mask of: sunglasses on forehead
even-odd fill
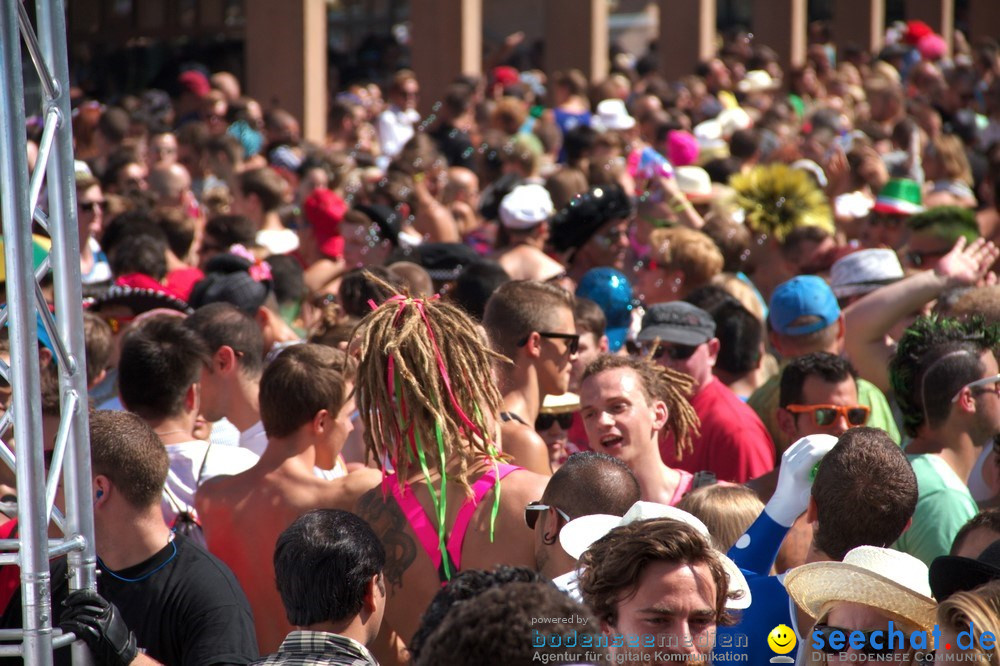
[[[572,425],[574,414],[571,412],[558,414],[550,414],[542,413],[536,418],[535,429],[539,431],[544,431],[550,429],[557,422],[563,430],[568,430]]]

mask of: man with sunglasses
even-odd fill
[[[837,437],[850,428],[866,425],[871,409],[866,405],[859,404],[855,372],[848,362],[840,357],[824,352],[816,352],[794,359],[781,373],[779,407],[777,414],[779,425],[792,442],[809,435],[826,434]]]
[[[533,427],[546,395],[563,395],[569,388],[573,362],[579,349],[579,341],[574,318],[574,296],[555,285],[530,281],[512,281],[500,286],[487,301],[483,317],[483,325],[489,336],[494,350],[510,359],[514,363],[498,365],[498,382],[504,403],[501,432],[503,452],[513,457],[514,463],[537,473],[550,475],[549,449]]]
[[[942,258],[950,252],[959,238],[965,238],[970,245],[981,236],[974,211],[955,206],[938,206],[914,215],[906,221],[910,231],[909,240],[901,252],[905,266],[921,270],[935,270]]]
[[[846,330],[844,317],[833,291],[823,279],[816,276],[798,276],[779,285],[772,295],[769,306],[768,327],[769,340],[774,348],[781,356],[784,364],[804,355],[817,352],[839,355],[843,352]],[[780,375],[768,380],[751,395],[748,404],[761,418],[772,438],[778,457],[795,439],[780,423]],[[855,381],[857,394],[856,404],[870,408],[865,425],[885,430],[898,444],[899,432],[884,394],[871,382],[859,378]]]
[[[559,542],[560,531],[569,521],[584,516],[600,514],[623,516],[640,497],[640,487],[635,477],[625,463],[609,455],[588,451],[572,455],[551,477],[540,500],[531,502],[525,507],[525,522],[534,534],[536,571],[572,589],[575,575],[565,576],[576,570],[577,560],[563,550]]]
[[[918,319],[901,338],[889,367],[890,379],[903,419],[904,428],[912,438],[906,450],[919,483],[920,493],[911,528],[896,542],[895,547],[930,564],[935,557],[947,555],[960,528],[979,511],[967,485],[972,471],[985,445],[1000,432],[1000,372],[995,351],[1000,340],[996,326],[988,326],[978,317],[965,321],[931,318]]]
[[[728,388],[714,376],[712,370],[719,352],[719,342],[715,335],[715,322],[707,312],[688,303],[678,301],[652,305],[643,318],[642,327],[637,337],[643,353],[651,356],[658,364],[689,375],[694,379],[694,393],[689,399],[700,420],[699,436],[693,439],[694,452],[678,460],[673,436],[667,434],[660,437],[660,449],[663,460],[668,466],[694,473],[705,470],[713,472],[719,480],[742,483],[768,472],[774,467],[774,447],[770,437],[758,416]]]
[[[607,266],[622,271],[626,270],[631,244],[630,239],[634,209],[631,199],[619,185],[601,185],[577,196],[553,218],[551,226],[551,241],[554,248],[567,256],[570,276],[577,282],[592,268]]]

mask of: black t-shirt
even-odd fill
[[[135,582],[125,582],[105,571],[99,573],[97,591],[117,607],[129,628],[134,632],[140,649],[154,659],[168,666],[205,666],[229,664],[249,664],[259,656],[250,606],[235,577],[227,566],[205,550],[181,536],[176,536],[173,542],[143,563],[114,573]],[[67,569],[65,558],[52,562],[52,577],[54,626],[58,626],[63,601],[68,593]],[[21,626],[21,604],[19,591],[3,614],[4,628]],[[70,650],[56,650],[56,664],[70,664]]]

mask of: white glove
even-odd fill
[[[813,477],[813,469],[839,440],[831,435],[815,434],[800,439],[789,447],[783,454],[776,488],[774,493],[764,510],[774,521],[785,527],[791,527],[794,522],[807,508]]]

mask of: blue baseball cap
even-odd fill
[[[836,297],[827,283],[820,277],[803,274],[779,285],[772,294],[769,306],[769,321],[773,330],[782,335],[795,336],[805,335],[819,331],[836,322],[841,313]],[[817,317],[817,321],[795,325],[796,320],[806,316]]]
[[[609,351],[616,352],[624,345],[626,336],[631,325],[633,308],[632,287],[626,275],[612,268],[600,267],[589,270],[581,279],[576,290],[576,296],[595,301],[604,313],[607,322],[605,331],[609,344]]]

